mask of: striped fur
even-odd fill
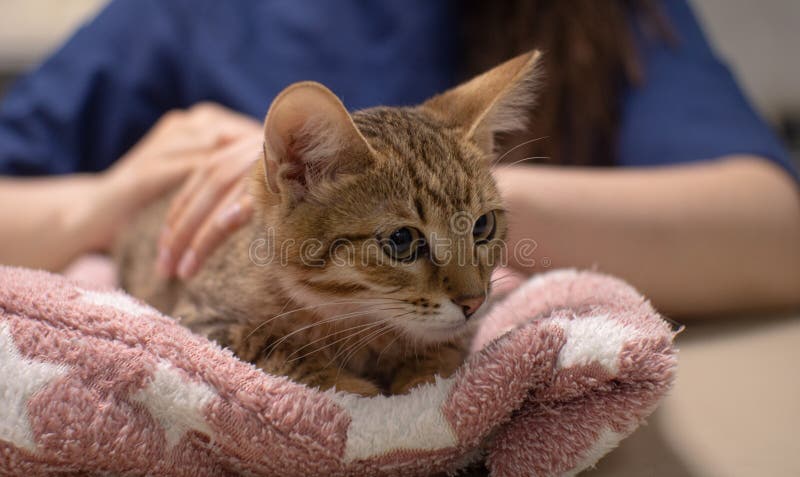
[[[258,204],[258,219],[229,238],[212,256],[197,275],[186,283],[162,282],[153,277],[154,244],[165,208],[163,201],[144,212],[120,245],[124,288],[180,319],[181,323],[231,348],[237,355],[269,372],[325,389],[332,387],[361,394],[401,393],[438,375],[450,375],[461,363],[473,323],[453,301],[454,297],[489,293],[491,271],[501,261],[506,228],[502,202],[489,168],[493,154],[491,142],[475,137],[475,130],[496,132],[515,122],[509,118],[515,102],[529,104],[527,88],[537,56],[533,53],[516,58],[466,84],[415,108],[378,107],[349,114],[331,92],[315,82],[293,85],[275,99],[266,120],[264,158],[254,167],[252,189]],[[431,244],[429,253],[409,262],[390,261],[381,245],[381,239],[400,227],[415,227]],[[492,210],[496,215],[496,234],[488,244],[475,244],[471,228],[474,220]],[[448,101],[459,101],[458,113],[449,114]],[[490,112],[503,103],[502,113]],[[458,220],[465,220],[469,228],[461,228]],[[483,124],[499,117],[499,124]]]

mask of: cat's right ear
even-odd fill
[[[338,97],[323,85],[315,82],[300,82],[287,87],[274,100],[267,114],[264,129],[264,166],[266,187],[271,191],[292,202],[300,200],[316,186],[339,175],[358,171],[371,156],[371,148],[356,127],[350,115]]]
[[[518,131],[525,128],[531,109],[535,102],[539,73],[540,51],[533,51],[513,58],[474,78],[425,102],[422,107],[440,118],[446,123],[456,126],[463,130],[466,139],[473,141],[488,153],[494,152],[494,138],[497,133]]]

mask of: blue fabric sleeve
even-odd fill
[[[179,66],[180,28],[171,24],[160,0],[116,0],[100,13],[98,17],[78,31],[66,44],[38,68],[17,82],[0,105],[0,174],[25,175],[59,174],[102,170],[121,155],[140,137],[162,112],[180,105],[180,95],[176,86],[182,73]]]
[[[648,41],[641,32],[637,31],[646,78],[643,86],[631,88],[623,98],[622,122],[619,140],[619,164],[625,166],[661,165],[705,160],[733,154],[750,154],[763,157],[775,162],[797,179],[798,175],[787,152],[775,135],[749,104],[728,68],[715,56],[688,4],[683,0],[669,0],[661,3],[678,38],[677,45],[669,45],[659,41]]]
[[[450,43],[452,18],[445,3],[424,1],[384,1],[366,4],[355,0],[332,3],[303,0],[288,2],[239,1],[235,3],[191,0],[115,0],[38,69],[20,80],[0,105],[0,174],[31,175],[100,171],[124,154],[166,110],[188,106],[198,101],[211,100],[255,116],[262,116],[270,100],[283,87],[299,79],[315,79],[328,85],[352,108],[416,102],[448,86],[452,71]],[[783,147],[746,101],[727,68],[714,56],[686,2],[671,0],[663,4],[681,42],[675,47],[640,39],[647,83],[624,93],[618,164],[625,166],[668,164],[701,160],[732,154],[754,154],[770,159],[797,176]]]
[[[113,0],[99,16],[83,28],[39,68],[26,76],[10,91],[0,106],[0,174],[33,175],[100,171],[126,152],[166,110],[184,108],[201,101],[213,101],[251,116],[262,117],[274,95],[294,81],[317,80],[332,89],[352,109],[381,105],[413,104],[445,89],[452,81],[452,17],[450,3],[425,0],[339,0],[330,3],[317,0],[268,1],[264,0]]]

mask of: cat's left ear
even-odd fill
[[[266,117],[264,131],[264,158],[265,182],[270,191],[294,202],[300,200],[316,186],[341,174],[355,173],[366,165],[372,154],[370,147],[355,125],[350,115],[338,97],[326,87],[316,82],[302,82],[293,84],[282,91],[272,103]]]
[[[454,124],[464,130],[466,138],[475,142],[488,153],[494,152],[494,138],[497,133],[517,131],[525,128],[531,109],[535,103],[539,73],[540,51],[533,51],[514,58],[446,92],[436,96],[425,102],[422,106],[447,123]]]

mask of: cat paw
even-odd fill
[[[381,390],[371,382],[363,379],[347,377],[339,378],[332,386],[335,391],[346,392],[360,395],[366,397],[374,396],[382,394]]]
[[[406,394],[414,388],[421,385],[435,382],[435,375],[423,375],[419,376],[416,376],[410,379],[401,381],[396,381],[392,383],[390,391],[392,395],[401,394]]]

